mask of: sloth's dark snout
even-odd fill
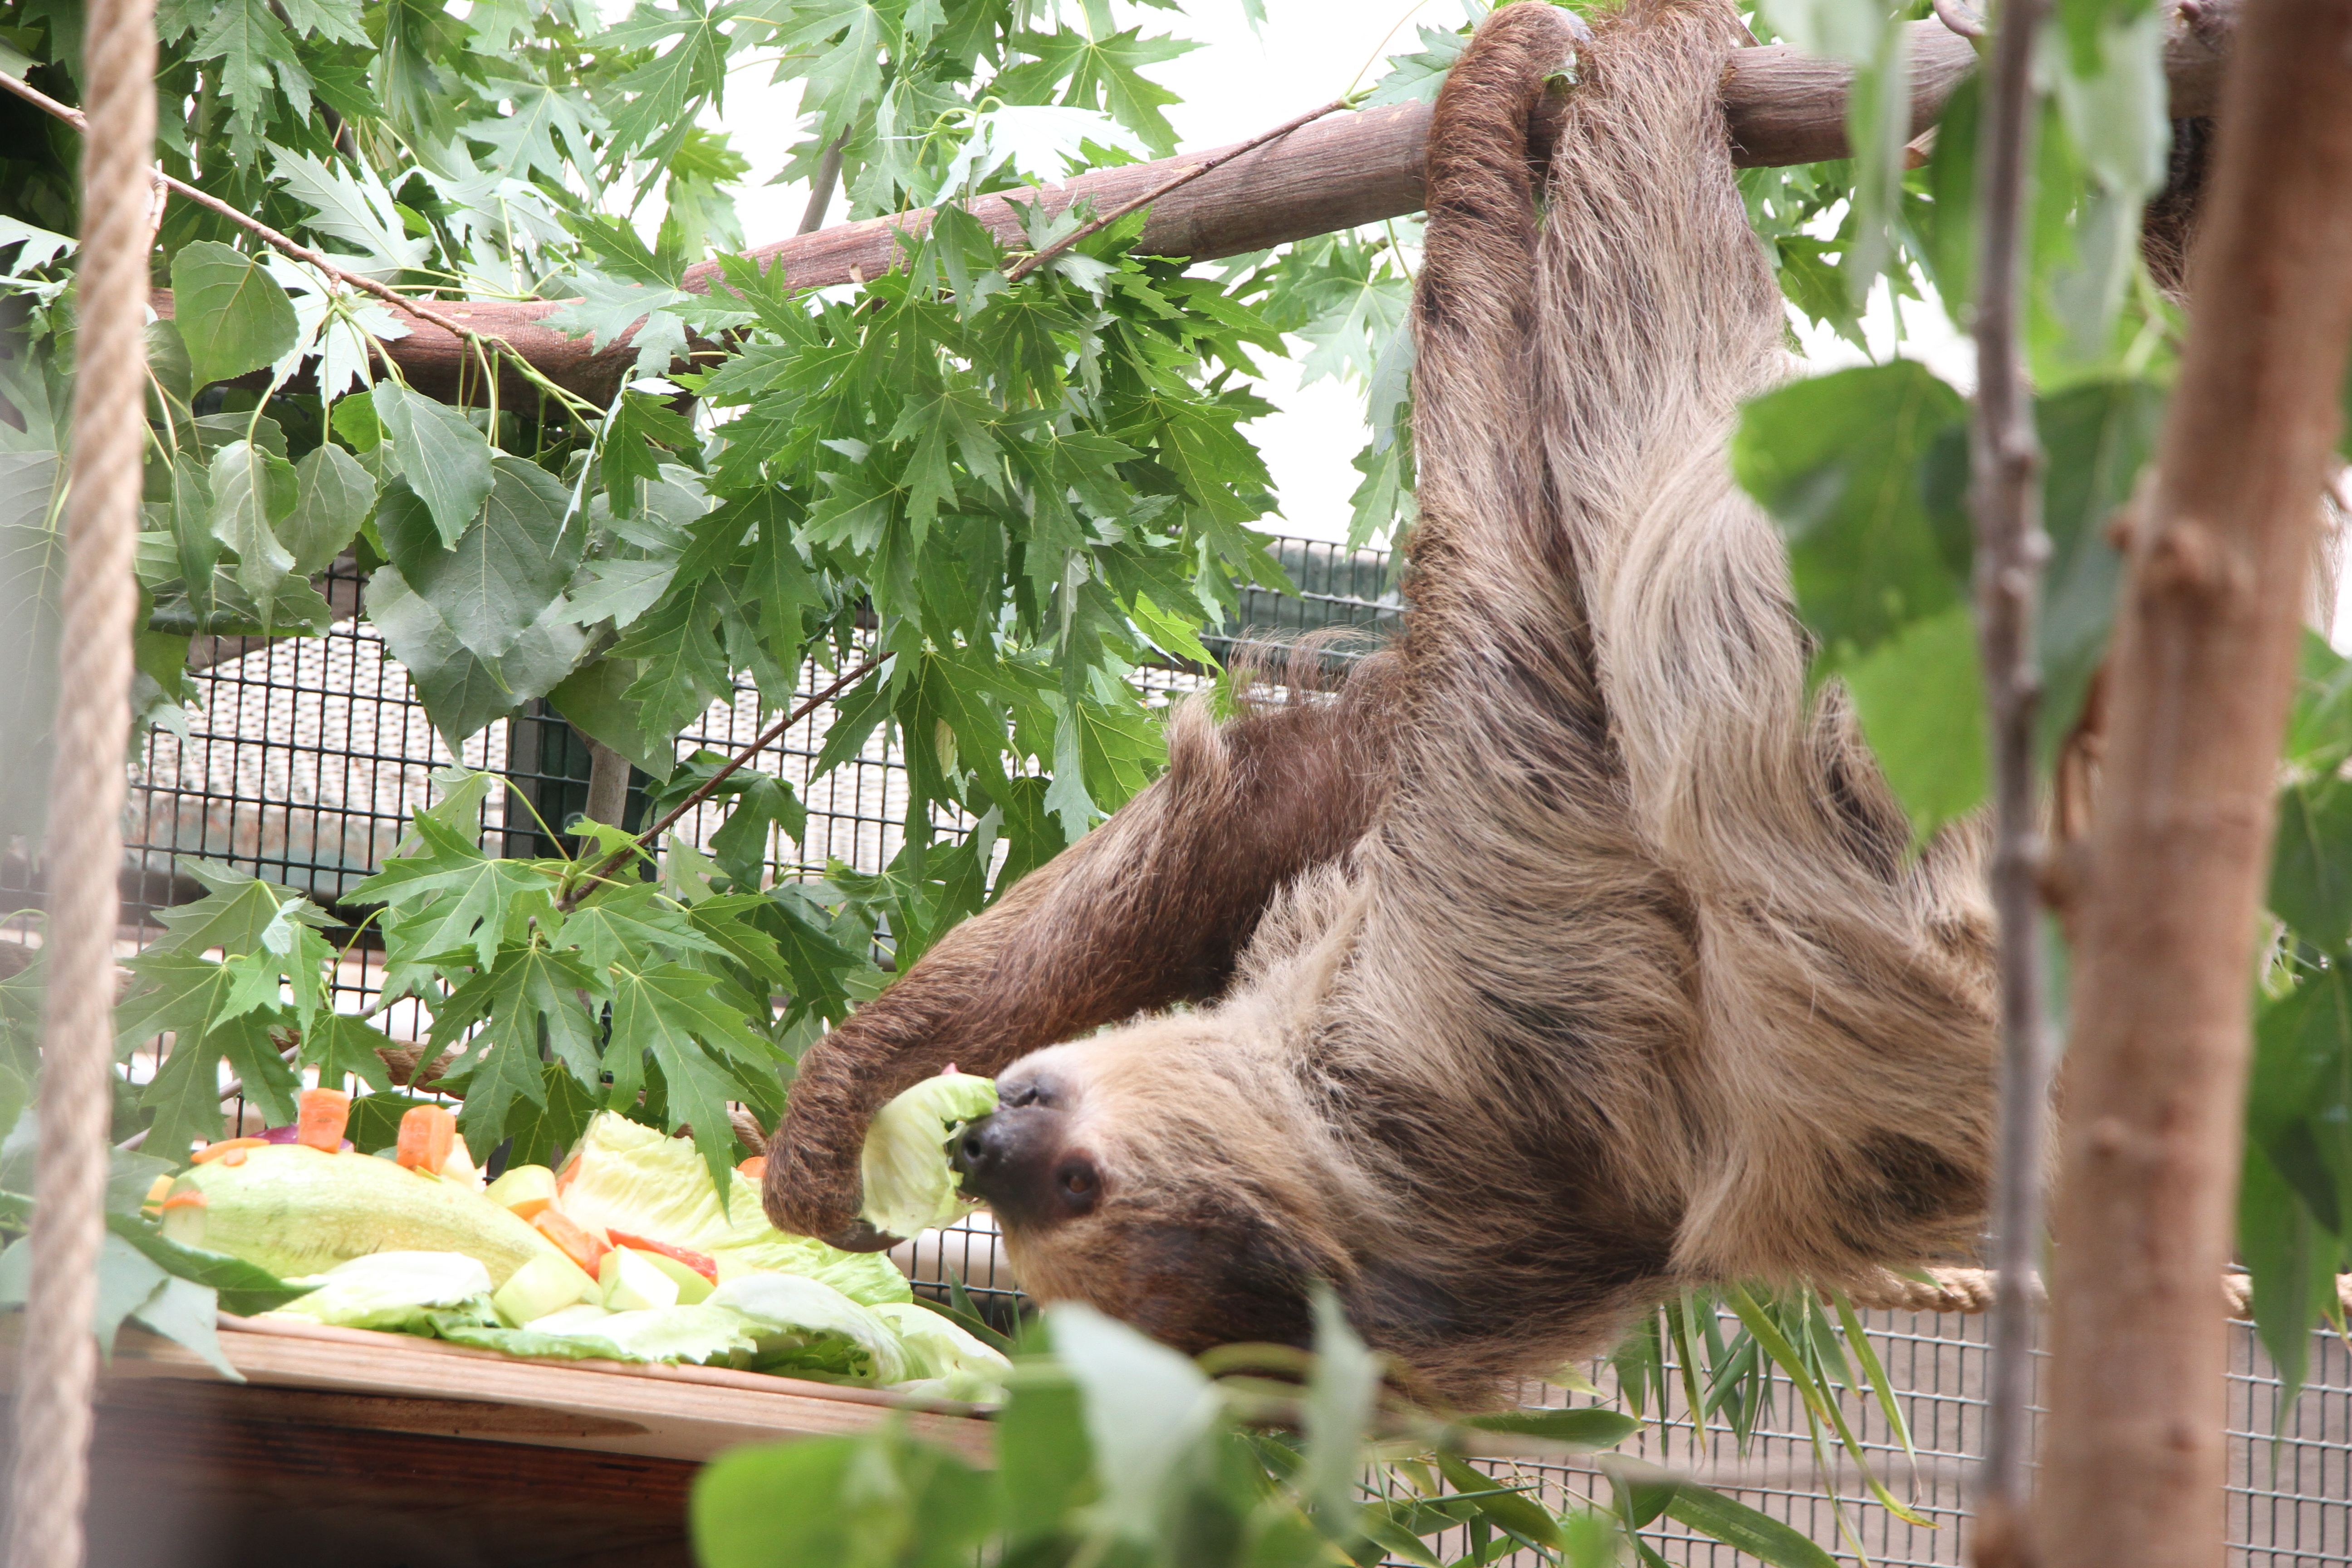
[[[986,1203],[1001,1220],[1016,1224],[1042,1220],[1091,1208],[1094,1176],[1090,1162],[1063,1150],[1063,1113],[1045,1104],[1033,1101],[1011,1104],[968,1125],[950,1146],[950,1163],[962,1176],[963,1192]]]

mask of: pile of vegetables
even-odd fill
[[[873,1385],[943,1398],[987,1402],[1001,1397],[1006,1359],[946,1315],[915,1300],[906,1279],[883,1256],[849,1254],[767,1225],[753,1174],[735,1169],[722,1191],[691,1145],[608,1111],[595,1116],[560,1170],[524,1164],[485,1184],[448,1110],[427,1104],[406,1112],[394,1149],[361,1154],[343,1140],[349,1097],[320,1089],[302,1094],[298,1123],[265,1137],[232,1139],[199,1149],[186,1172],[155,1180],[148,1204],[168,1242],[253,1263],[305,1291],[263,1317],[410,1332],[530,1357],[721,1365]],[[956,1208],[941,1145],[951,1124],[989,1108],[968,1084],[929,1092],[947,1114],[927,1114],[930,1163],[945,1174],[947,1204],[938,1196],[940,1175],[903,1150],[900,1160],[938,1212]]]

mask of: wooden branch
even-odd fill
[[[2042,517],[2042,454],[2036,435],[2024,340],[2032,161],[2042,100],[2032,81],[2033,54],[2046,0],[2001,0],[1978,153],[1979,250],[1974,332],[1979,374],[1971,444],[1975,544],[1974,596],[1990,728],[1995,840],[1988,883],[1996,919],[2001,1041],[1993,1225],[1998,1293],[1990,1338],[1986,1444],[1973,1545],[1976,1568],[2024,1568],[2032,1559],[2020,1534],[2032,1483],[2034,1317],[2032,1278],[2041,1253],[2048,1067],[2040,925],[2042,844],[2033,741],[2043,691],[2035,643],[2042,565],[2051,552]]]
[[[1417,212],[1423,203],[1423,160],[1429,110],[1416,103],[1329,117],[1207,172],[1154,202],[1138,248],[1146,253],[1213,259]],[[1844,117],[1850,68],[1779,45],[1741,50],[1725,75],[1724,98],[1739,164],[1784,165],[1846,156]],[[559,385],[600,405],[608,403],[635,357],[625,340],[596,349],[543,323],[559,301],[434,301],[432,312],[470,331],[498,340]],[[757,247],[750,253],[765,265],[782,265],[794,286],[809,289],[862,281],[888,270],[898,255],[898,234],[921,232],[931,216],[926,210],[829,227]],[[1026,245],[1014,201],[1042,200],[1054,212],[1083,197],[1104,213],[1156,189],[1193,164],[1231,153],[1232,146],[1082,175],[1060,186],[978,198],[973,213],[1008,247]],[[2175,116],[2209,115],[2240,0],[2191,0],[2176,24],[2166,63]],[[410,316],[411,333],[388,346],[411,384],[437,398],[481,400],[473,347],[443,326]],[[1970,44],[1937,21],[1910,24],[1914,134],[1932,125],[1977,58]],[[537,392],[510,369],[503,369],[500,397],[508,405],[527,405]],[[719,280],[716,262],[689,268],[685,287],[707,293]],[[170,313],[168,295],[157,295],[157,310]]]
[[[2191,263],[2191,330],[2152,479],[2134,508],[2111,673],[2105,761],[2078,916],[2074,1032],[2064,1068],[2066,1119],[2055,1225],[2048,1421],[2036,1534],[2048,1568],[2209,1568],[2223,1561],[2225,1339],[2207,1284],[2231,1258],[2242,1143],[2254,948],[2271,847],[2279,749],[2295,672],[2305,584],[2334,440],[2352,317],[2352,0],[2252,0],[2223,95],[2217,172]]]

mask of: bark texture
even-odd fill
[[[2249,976],[2273,821],[2276,764],[2352,319],[2352,0],[2252,0],[2226,85],[2210,203],[2190,266],[2194,321],[2157,470],[2136,511],[2112,669],[2105,777],[2079,914],[2074,1037],[2065,1068],[2068,1114],[2057,1203],[2051,1383],[2038,1546],[2050,1567],[2212,1568],[2223,1561],[2224,1324],[2210,1311],[2210,1281],[2230,1258],[2250,1032]]]
[[[1385,107],[1322,121],[1214,170],[1155,202],[1138,247],[1145,253],[1213,259],[1420,211],[1429,108],[1415,104]],[[1723,102],[1738,166],[1784,165],[1846,156],[1844,115],[1851,68],[1780,45],[1741,49],[1724,74]],[[625,339],[596,350],[543,323],[560,301],[439,301],[436,312],[504,341],[557,384],[601,404],[608,402],[635,356]],[[894,264],[900,230],[920,232],[930,217],[926,210],[823,228],[752,249],[763,265],[782,265],[795,286],[816,289],[875,278]],[[2192,16],[2177,20],[2166,63],[2175,116],[2210,114],[2239,0],[2201,0]],[[411,385],[444,401],[487,402],[473,354],[460,338],[434,324],[409,317],[410,335],[387,345]],[[1969,42],[1932,21],[1911,24],[1914,134],[1935,123],[1952,92],[1976,65]],[[1086,174],[1050,190],[1013,194],[1024,203],[1034,196],[1055,211],[1082,197],[1105,212],[1152,189],[1186,166],[1223,149]],[[974,212],[1002,240],[1021,244],[1024,232],[1012,201],[1001,195],[978,199]],[[521,377],[508,374],[499,390],[503,404],[527,406],[538,395]],[[706,292],[719,281],[715,262],[690,268],[685,286]],[[154,297],[159,312],[172,313],[168,291]]]

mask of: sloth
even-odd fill
[[[1834,685],[1813,691],[1777,532],[1731,479],[1726,445],[1741,401],[1787,376],[1781,302],[1736,187],[1717,85],[1744,31],[1727,0],[1629,0],[1592,26],[1534,0],[1495,12],[1448,77],[1429,132],[1426,247],[1414,300],[1420,517],[1409,540],[1404,632],[1334,694],[1215,721],[1196,703],[1171,717],[1167,773],[1102,826],[962,926],[807,1054],[768,1160],[764,1203],[779,1226],[861,1250],[892,1244],[859,1221],[858,1151],[874,1110],[949,1061],[998,1077],[1003,1106],[957,1141],[955,1161],[1000,1222],[1015,1274],[1036,1297],[1086,1301],[1187,1352],[1233,1342],[1307,1342],[1316,1281],[1333,1290],[1359,1333],[1450,1401],[1490,1404],[1513,1380],[1604,1350],[1634,1313],[1688,1285],[1729,1279],[1842,1281],[1975,1249],[1984,1208],[1991,1132],[1994,976],[1979,833],[1965,825],[1916,846]]]

